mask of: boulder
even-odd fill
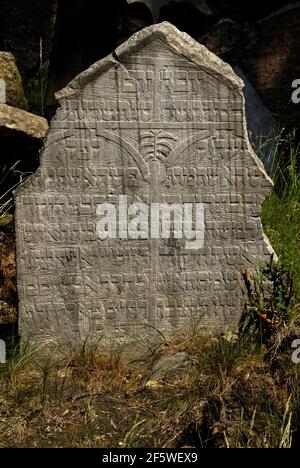
[[[20,109],[15,108],[5,104],[0,104],[0,137],[15,133],[22,133],[30,137],[38,140],[42,140],[46,134],[48,129],[48,125],[47,120],[43,118],[30,113]]]
[[[22,80],[13,55],[8,52],[0,52],[0,102],[5,103],[11,106],[22,109],[27,109],[27,101],[24,92],[23,87]]]

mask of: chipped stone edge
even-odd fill
[[[243,107],[243,127],[244,135],[247,146],[247,150],[249,155],[254,161],[256,165],[261,172],[266,182],[269,183],[269,193],[274,185],[273,179],[272,181],[271,177],[267,173],[263,163],[261,159],[257,155],[252,147],[249,136],[247,126],[246,110],[245,97],[242,91]],[[278,257],[268,237],[265,233],[262,222],[261,217],[261,213],[258,218],[259,219],[263,236],[263,240],[267,249],[271,258],[272,255],[275,262],[278,262]],[[265,200],[267,196],[263,199]],[[244,81],[243,84],[244,86]],[[261,205],[262,206],[263,202]]]
[[[82,88],[97,76],[123,61],[129,56],[138,50],[156,39],[160,39],[178,54],[184,56],[189,60],[207,72],[223,82],[225,81],[229,87],[242,91],[244,84],[234,72],[231,67],[202,45],[193,39],[187,34],[178,30],[175,26],[168,22],[163,22],[143,29],[139,31],[118,47],[114,52],[103,59],[97,62],[73,79],[66,87],[55,94],[57,101],[73,97],[82,92]]]

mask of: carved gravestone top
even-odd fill
[[[213,329],[237,327],[243,305],[243,295],[239,284],[238,273],[242,268],[255,266],[269,257],[271,249],[263,233],[260,218],[261,206],[272,185],[248,141],[241,81],[228,65],[169,23],[163,23],[140,31],[109,56],[94,65],[75,79],[57,95],[60,107],[53,120],[42,152],[40,169],[16,192],[16,217],[20,332],[22,336],[40,338],[52,334],[56,337],[83,338],[89,335],[126,342],[137,337],[144,338],[154,330],[167,335],[192,325]]]

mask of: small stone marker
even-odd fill
[[[16,192],[16,220],[20,332],[23,338],[32,336],[35,340],[51,335],[58,339],[75,339],[91,336],[127,342],[138,338],[142,340],[155,330],[166,335],[191,326],[212,329],[236,329],[244,303],[238,276],[240,270],[266,261],[272,251],[263,233],[260,217],[261,206],[272,185],[261,163],[252,150],[248,141],[241,81],[228,65],[169,23],[162,23],[138,32],[111,55],[97,63],[76,78],[57,95],[61,106],[52,122],[41,157],[41,168]]]
[[[0,339],[0,364],[5,364],[6,362],[6,345],[5,341]]]
[[[0,78],[0,103],[6,103],[6,84],[5,80]]]

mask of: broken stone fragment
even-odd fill
[[[0,104],[0,137],[9,135],[15,132],[22,133],[30,137],[38,140],[42,140],[45,136],[47,132],[48,128],[47,120],[43,118],[30,113],[23,110],[12,107],[5,104]]]
[[[179,352],[172,355],[162,357],[152,368],[150,377],[147,382],[146,386],[153,386],[148,384],[151,382],[154,382],[163,380],[168,381],[176,379],[181,379],[186,375],[188,367],[190,363],[190,359],[189,355],[185,352]]]
[[[22,80],[13,55],[8,52],[0,52],[0,102],[5,103],[11,106],[26,110],[27,110],[28,106],[26,98],[24,92],[23,87]]]

